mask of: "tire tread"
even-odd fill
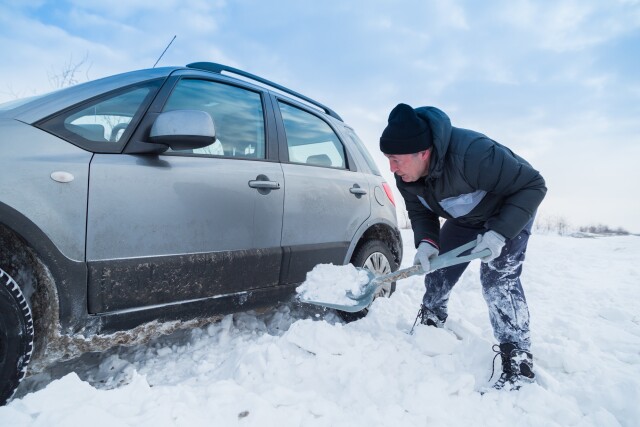
[[[21,289],[12,277],[0,267],[0,283],[9,293],[14,300],[20,311],[24,323],[25,341],[22,345],[22,353],[17,362],[15,377],[9,385],[9,389],[4,389],[0,395],[0,405],[2,405],[13,396],[18,385],[22,381],[26,375],[28,366],[32,356],[34,347],[34,324],[31,309]]]

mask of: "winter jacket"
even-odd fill
[[[545,180],[530,164],[507,148],[480,133],[451,126],[449,117],[436,107],[419,107],[415,112],[430,125],[434,144],[427,176],[415,182],[405,182],[396,175],[397,187],[404,198],[414,234],[416,248],[423,239],[434,241],[439,246],[439,217],[453,220],[461,224],[493,230],[508,238],[514,238],[533,217],[546,192]]]

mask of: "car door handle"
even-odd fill
[[[249,187],[259,189],[278,189],[280,188],[280,184],[278,182],[274,181],[269,181],[251,180],[253,181],[249,181]]]
[[[358,184],[354,184],[355,185],[348,190],[353,194],[357,196],[359,196],[367,194],[367,191],[359,186]]]
[[[266,175],[260,174],[255,179],[248,182],[249,187],[258,189],[267,190],[271,190],[280,189],[280,183],[276,181],[271,181]]]

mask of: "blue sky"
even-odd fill
[[[75,75],[80,81],[152,66],[174,35],[178,36],[158,65],[182,65],[197,61],[221,62],[253,72],[308,95],[334,108],[360,135],[385,171],[388,167],[376,149],[389,112],[397,103],[437,106],[449,114],[455,126],[479,130],[528,159],[545,176],[550,190],[539,212],[544,217],[562,217],[575,226],[600,223],[640,233],[640,72],[640,0],[566,1],[456,1],[434,0],[386,1],[275,1],[135,0],[106,2],[102,0],[37,1],[0,0],[0,102],[54,89],[53,77],[68,65],[87,59]]]

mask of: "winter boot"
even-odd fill
[[[498,380],[492,388],[499,390],[503,389],[512,390],[518,390],[524,384],[533,382],[535,379],[535,375],[533,372],[533,357],[531,353],[517,348],[513,343],[503,343],[498,346],[494,345],[493,349],[497,356],[501,356],[503,372]]]
[[[438,328],[442,328],[446,320],[439,317],[433,312],[427,308],[423,305],[421,305],[415,320],[412,328],[409,334],[412,334],[415,327],[419,320],[421,324]]]

